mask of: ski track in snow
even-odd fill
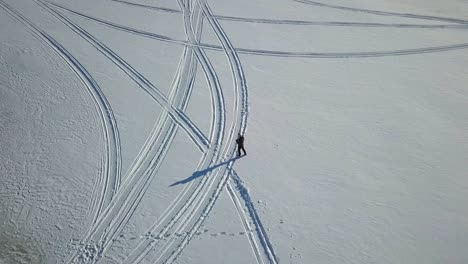
[[[13,8],[4,2],[0,0],[0,4],[5,11],[18,21],[27,27],[35,35],[47,44],[54,52],[60,56],[79,77],[92,97],[102,123],[106,145],[106,156],[102,158],[104,165],[102,171],[98,176],[93,193],[99,195],[93,195],[88,214],[92,224],[95,221],[104,208],[108,204],[119,187],[121,179],[121,151],[120,138],[117,125],[113,111],[107,99],[98,84],[91,75],[79,61],[65,48],[57,41]]]
[[[335,59],[367,58],[374,57],[404,56],[431,53],[453,51],[468,48],[468,43],[459,43],[457,44],[418,48],[383,51],[359,52],[318,52],[296,51],[283,51],[258,49],[236,48],[236,52],[242,54],[247,54],[259,56],[287,57],[308,58]],[[196,44],[192,44],[185,41],[173,39],[166,36],[129,27],[90,16],[56,4],[53,4],[70,13],[106,26],[114,29],[157,40],[182,45],[187,45],[193,47],[197,46],[204,49],[219,51],[223,51],[222,46],[202,43]]]
[[[468,24],[467,20],[452,18],[433,16],[415,14],[403,13],[391,12],[365,9],[355,8],[337,5],[328,4],[314,1],[306,0],[293,0],[293,1],[305,4],[310,5],[326,8],[336,9],[341,10],[353,12],[364,13],[383,16],[393,16],[405,18],[422,19],[422,20],[439,21],[462,24]]]
[[[383,27],[406,28],[468,28],[468,24],[422,24],[392,23],[373,23],[351,22],[327,21],[316,21],[296,20],[274,19],[250,18],[239,17],[231,16],[224,16],[214,15],[219,20],[253,23],[276,24],[292,25],[303,26],[321,26],[354,27]],[[155,6],[147,5],[125,1],[119,0],[109,0],[114,2],[131,6],[143,8],[158,11],[178,14],[182,13],[179,10]]]

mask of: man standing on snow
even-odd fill
[[[241,149],[244,153],[245,156],[246,154],[246,152],[244,148],[244,138],[239,132],[237,140],[236,141],[238,148],[238,156],[241,156]]]

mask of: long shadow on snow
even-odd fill
[[[182,184],[185,184],[198,178],[204,176],[208,174],[212,171],[224,165],[226,165],[232,161],[234,161],[242,157],[243,156],[237,156],[228,160],[208,168],[204,169],[205,170],[196,171],[189,177],[185,179],[178,181],[168,186],[170,187]]]

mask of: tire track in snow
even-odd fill
[[[162,112],[157,120],[154,124],[152,129],[138,153],[134,158],[126,173],[124,175],[124,181],[126,181],[128,176],[134,174],[137,169],[142,167],[150,160],[151,152],[152,154],[151,148],[156,145],[157,138],[161,136],[163,124],[168,121],[164,119],[167,115],[167,112]],[[178,66],[176,72],[176,74],[173,79],[170,86],[171,88],[168,99],[167,100],[173,105],[175,105],[174,101],[175,99],[177,89],[180,78],[177,73],[179,72],[184,59],[184,54],[179,60]],[[188,90],[187,93],[191,93]]]
[[[171,13],[181,14],[183,12],[178,9],[169,8],[163,7],[152,6],[141,4],[126,1],[116,0],[109,0],[111,1],[127,5],[133,6],[146,8],[161,11]]]
[[[206,3],[203,3],[203,10],[209,21],[212,25],[219,39],[223,44],[233,72],[234,85],[237,91],[237,95],[240,95],[238,90],[242,90],[242,111],[240,111],[240,117],[241,129],[246,127],[241,125],[245,123],[247,117],[246,113],[247,99],[247,88],[241,65],[237,55],[232,45],[217,21],[208,15],[212,13]],[[173,262],[186,246],[192,237],[197,234],[200,227],[213,207],[226,183],[235,160],[231,159],[228,163],[222,179],[220,180],[211,197],[194,224],[187,232],[182,232],[183,228],[186,228],[189,223],[187,221],[176,233],[184,233],[186,234],[182,241],[163,263],[169,263]],[[269,263],[277,263],[276,256],[257,215],[249,196],[244,194],[247,192],[241,192],[241,196],[245,201],[248,206],[250,203],[249,211],[257,230],[257,234],[267,256]],[[250,235],[249,241],[254,251],[258,263],[263,262],[260,255],[257,245]],[[238,191],[246,190],[246,188],[240,189],[243,187],[242,182],[238,181]],[[241,219],[246,219],[246,212],[239,212],[239,214],[245,216]],[[163,256],[161,255],[153,261],[157,262]],[[236,209],[241,210],[241,208],[236,206]],[[235,156],[234,150],[231,156]]]
[[[108,241],[113,241],[115,237],[122,228],[125,223],[126,223],[141,199],[150,181],[145,181],[145,184],[140,185],[145,190],[131,193],[127,195],[118,196],[115,200],[123,200],[118,203],[120,208],[121,204],[126,205],[130,202],[130,206],[125,207],[123,214],[121,209],[114,214],[108,214],[100,219],[102,220],[96,227],[92,228],[92,233],[88,235],[86,241],[91,241],[93,236],[101,243],[95,251],[96,251],[98,255],[102,255],[111,243]],[[173,138],[174,132],[166,133],[166,139],[162,144],[163,146],[167,146],[170,141],[169,138]],[[80,30],[79,35],[88,33],[75,25],[74,30]],[[183,94],[182,98],[186,101],[183,103],[186,107],[189,96]],[[122,221],[114,221],[109,223],[110,219],[108,218],[118,218],[123,217]],[[156,156],[159,161],[163,160],[159,152]],[[156,168],[160,162],[152,164],[151,168]],[[150,173],[146,171],[145,175],[150,174],[154,175],[155,169]],[[70,262],[78,257],[76,254],[70,261]],[[175,129],[175,125],[170,128],[171,132]],[[105,230],[100,232],[96,229],[104,229],[105,226]],[[166,147],[159,151],[164,151],[168,148]],[[103,235],[105,237],[99,237],[99,234]],[[71,23],[65,23],[67,24],[73,26]],[[130,196],[131,201],[127,201]],[[66,19],[65,17],[61,17],[61,19]],[[175,77],[180,79],[181,76]],[[193,83],[192,79],[189,83]],[[108,230],[112,230],[111,234]],[[61,21],[64,22],[71,22],[69,21]],[[196,71],[192,70],[193,74]],[[124,185],[124,189],[127,185]],[[87,35],[89,37],[93,36]]]
[[[102,248],[100,253],[104,253],[103,252],[106,248],[107,247],[101,246]],[[186,96],[184,96],[184,98],[189,98]],[[189,99],[185,100],[186,101]],[[186,103],[185,104],[186,106]]]
[[[172,261],[185,247],[186,243],[183,242],[188,242],[187,237],[191,235],[192,231],[196,234],[197,230],[192,228],[190,232],[182,232],[182,230],[188,226],[190,220],[194,217],[197,210],[201,208],[203,204],[202,202],[207,198],[208,192],[204,192],[204,194],[202,198],[197,205],[188,216],[185,221],[180,224],[178,229],[176,230],[176,234],[180,234],[183,233],[187,234],[184,241],[180,242],[183,246],[178,245],[165,262]],[[227,175],[226,171],[232,167],[234,159],[232,159],[227,162],[228,166],[225,171],[224,174],[214,190],[211,199],[208,200],[204,210],[201,211],[196,220],[199,224],[201,219],[202,222],[206,217],[216,201],[225,184],[226,175]],[[157,256],[151,262],[158,262],[162,258],[164,253],[169,250],[171,245],[176,242],[174,238],[171,238],[171,241],[167,247]],[[237,89],[236,80],[237,80],[234,75],[234,84]],[[236,134],[235,133],[235,129],[231,129],[232,135]],[[230,147],[226,147],[226,151],[228,151]],[[239,98],[239,93],[237,92],[238,100]],[[233,70],[233,76],[235,73]],[[243,98],[246,100],[246,97]],[[246,105],[246,103],[242,105]],[[234,154],[233,152],[230,153]]]
[[[182,45],[190,45],[185,41],[177,40],[169,37],[154,33],[143,31],[123,25],[111,22],[101,19],[88,15],[79,12],[69,8],[52,2],[48,2],[48,4],[52,5],[62,10],[74,15],[106,26],[111,28],[138,35],[145,35],[151,38],[171,43],[174,43]]]
[[[317,52],[295,51],[284,51],[257,49],[236,48],[236,52],[240,54],[244,54],[260,56],[285,57],[310,58],[333,59],[349,59],[366,58],[379,57],[402,56],[454,51],[468,48],[468,43],[461,43],[457,44],[408,49],[382,51],[358,52]],[[202,43],[196,45],[179,40],[173,39],[169,37],[121,25],[83,14],[61,6],[57,6],[68,12],[114,29],[157,40],[182,45],[187,45],[193,47],[197,46],[197,47],[209,50],[222,51],[224,50],[221,46]]]
[[[0,4],[11,16],[24,25],[35,35],[43,41],[62,58],[79,77],[86,87],[92,97],[103,127],[106,146],[107,155],[103,158],[105,166],[103,166],[103,175],[98,178],[96,188],[99,188],[99,196],[93,196],[90,207],[91,209],[92,222],[94,222],[105,207],[110,201],[115,192],[119,188],[121,173],[121,153],[120,138],[116,121],[111,107],[107,99],[98,84],[80,62],[71,54],[57,41],[34,24],[29,20],[3,1],[0,0]],[[93,193],[96,193],[97,189],[93,189]]]
[[[329,8],[347,11],[371,14],[385,16],[393,16],[406,18],[423,19],[421,20],[441,21],[462,24],[468,24],[467,20],[452,18],[433,16],[423,15],[404,13],[391,12],[375,10],[364,9],[348,7],[344,6],[329,4],[314,1],[306,0],[293,0],[293,1],[305,4],[310,5],[321,7]]]
[[[98,246],[101,248],[99,249],[95,250],[99,252],[100,255],[103,251],[102,247],[103,248],[106,247],[102,245]],[[222,138],[221,136],[219,137],[217,138],[219,138],[223,139]],[[103,241],[106,241],[106,239],[103,239]],[[223,134],[221,133],[220,133],[221,135]]]
[[[394,23],[374,23],[352,22],[328,21],[317,21],[297,20],[275,19],[254,18],[214,15],[219,20],[252,23],[274,24],[285,25],[308,26],[323,26],[346,27],[382,27],[405,28],[435,28],[433,29],[442,28],[468,28],[468,24],[432,24],[428,25],[422,24]],[[148,5],[119,0],[111,0],[111,1],[122,4],[158,11],[180,14],[180,10]]]
[[[459,44],[440,46],[420,48],[408,49],[394,50],[388,51],[354,52],[332,53],[306,52],[291,52],[281,51],[267,50],[245,49],[241,48],[236,50],[240,53],[263,56],[284,57],[310,58],[331,59],[340,59],[363,58],[379,57],[402,56],[423,54],[430,53],[435,53],[459,50],[468,48],[468,42]]]
[[[193,88],[193,86],[196,73],[196,67],[197,63],[196,63],[194,54],[193,53],[190,48],[186,47],[185,48],[184,53],[184,57],[187,58],[185,63],[183,65],[183,71],[179,74],[178,74],[181,79],[186,79],[183,85],[183,86],[188,85],[190,92]],[[163,213],[159,218],[159,219],[163,219],[167,218],[172,211],[173,210],[167,210],[171,208],[167,208]],[[212,128],[210,135],[210,140],[211,142],[214,135],[213,129]],[[186,106],[188,102],[188,98],[187,93],[184,100],[185,104]],[[198,38],[202,37],[201,36],[201,25],[198,32]],[[191,76],[188,79],[183,76]],[[205,152],[204,156],[207,156]]]
[[[247,114],[247,102],[248,98],[246,81],[240,61],[235,49],[224,31],[214,16],[213,13],[207,3],[203,0],[196,1],[199,3],[205,15],[215,32],[224,49],[230,64],[233,75],[234,85],[236,90],[237,98],[236,111],[238,115],[239,128],[241,133],[244,133],[246,128]],[[172,263],[188,244],[192,237],[196,234],[208,215],[212,209],[222,190],[226,184],[230,173],[234,170],[232,169],[235,160],[231,158],[231,159],[227,166],[222,179],[219,183],[205,207],[193,226],[189,230],[183,240],[172,253],[163,263]],[[265,253],[270,263],[277,263],[278,261],[272,246],[265,232],[257,232],[264,248]],[[231,157],[235,157],[235,151],[231,151]],[[261,225],[256,227],[257,230],[264,228]],[[242,186],[241,181],[238,185]],[[233,129],[234,134],[232,136],[234,137],[235,132]],[[237,108],[240,104],[240,109]],[[247,196],[242,197],[249,198]],[[254,223],[260,223],[259,221]]]
[[[216,102],[212,106],[215,114],[212,121],[212,135],[217,143],[214,147],[205,151],[204,156],[196,169],[206,168],[213,164],[219,160],[219,149],[223,141],[224,126],[225,122],[224,113],[224,101],[217,76],[211,64],[202,50],[195,49],[195,53],[201,64],[210,88],[212,98],[212,102]],[[168,209],[170,213],[166,213],[164,217],[154,223],[152,227],[145,233],[152,237],[164,237],[169,234],[172,227],[182,218],[186,217],[186,213],[190,213],[191,207],[199,195],[203,193],[206,186],[211,186],[205,176],[191,193],[193,182],[188,183]],[[144,259],[149,252],[156,244],[147,239],[143,238],[139,242],[138,246],[134,249],[123,263],[137,263]],[[193,31],[193,26],[187,23],[191,19],[185,16],[186,24],[185,28],[187,36],[193,42],[197,42],[201,35],[195,37]],[[186,201],[173,215],[171,219],[163,226],[164,218],[177,208],[182,201]],[[194,29],[201,29],[201,16],[195,15],[197,23]],[[213,180],[211,182],[215,179],[215,175],[212,175]],[[156,235],[152,234],[159,233]]]
[[[181,101],[181,105],[180,109],[183,111],[186,109],[193,87],[197,67],[197,65],[193,59],[193,56],[187,52],[188,48],[185,48],[179,64],[179,67],[176,73],[175,80],[177,84],[176,86],[178,90],[184,91],[185,88],[185,92],[180,92],[175,95],[175,101]],[[113,239],[102,249],[102,254],[105,254],[106,250],[110,249],[115,239]],[[177,129],[177,127],[174,128]]]
[[[162,235],[166,236],[170,232],[171,228],[175,228],[175,233],[178,233],[178,230],[181,230],[181,226],[185,226],[194,216],[214,184],[215,184],[218,173],[214,172],[202,178],[202,179],[197,186],[188,199],[187,205],[177,212],[177,217],[166,226],[158,236]],[[185,2],[179,1],[179,4],[183,10],[186,34],[191,40],[191,43],[194,43],[191,17],[197,13],[201,15],[200,9],[196,6],[192,7],[190,2]],[[159,251],[159,254],[154,257],[151,262],[158,262],[170,248],[176,238],[171,236],[171,239],[165,243]],[[210,71],[214,71],[204,51],[198,48],[194,48],[202,65],[207,65],[209,71],[205,71],[205,74]],[[221,156],[217,150],[217,157],[208,164],[205,168],[212,166],[220,161]],[[230,130],[234,128],[233,123]],[[225,145],[224,150],[225,148],[230,145]],[[223,126],[225,126],[225,122],[223,122]],[[207,178],[211,175],[211,179]],[[221,147],[222,143],[218,146]]]
[[[62,9],[69,10],[61,6],[50,2],[43,3],[49,9],[63,22],[70,28],[91,44],[109,59],[133,80],[147,93],[168,112],[170,116],[178,125],[182,127],[195,144],[202,150],[204,145],[205,147],[210,144],[207,139],[197,126],[193,124],[191,120],[181,111],[170,104],[162,93],[148,80],[140,73],[117,54],[89,33],[66,17],[50,5]]]
[[[154,85],[114,52],[90,34],[82,28],[75,24],[62,14],[46,4],[42,5],[44,7],[61,21],[101,52],[105,56],[110,60],[133,80],[146,92],[161,105],[167,110],[171,104],[167,102],[167,100],[162,94]],[[186,133],[196,142],[197,146],[201,149],[203,145],[209,145],[208,141],[199,128],[195,126],[185,114],[183,114],[183,111],[172,107],[174,109],[172,118],[176,120],[179,115],[180,117],[179,123],[187,122],[185,129]],[[191,133],[190,130],[196,131]]]

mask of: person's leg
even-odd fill
[[[238,145],[238,156],[241,156],[241,146]]]
[[[246,154],[246,152],[244,147],[242,145],[242,150],[244,153],[245,156]]]

